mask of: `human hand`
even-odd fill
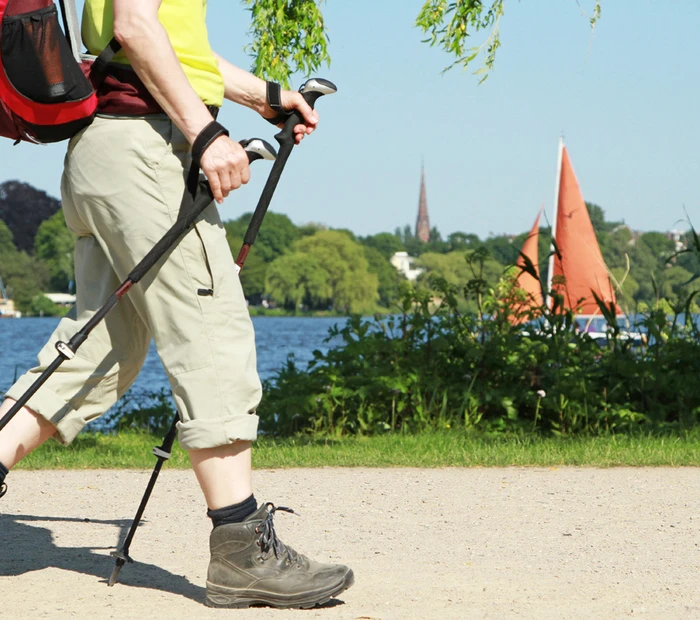
[[[249,159],[247,154],[241,145],[223,134],[209,145],[204,152],[200,161],[200,167],[208,179],[214,198],[220,205],[224,199],[232,191],[247,183],[250,179]]]
[[[295,91],[283,90],[281,93],[281,105],[287,112],[297,111],[301,117],[302,122],[294,127],[295,144],[299,144],[306,135],[310,135],[316,128],[319,122],[319,117],[317,112],[310,106],[299,92]],[[277,114],[267,105],[265,105],[265,110],[262,114],[264,118],[268,119],[273,118]],[[282,129],[285,123],[283,122],[276,125]]]

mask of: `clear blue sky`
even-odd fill
[[[575,0],[508,0],[501,26],[502,40],[494,74],[480,87],[475,76],[456,70],[440,76],[450,58],[420,42],[422,35],[413,25],[421,0],[327,0],[324,11],[331,38],[332,66],[319,74],[337,83],[340,93],[319,103],[322,126],[291,158],[271,209],[288,214],[298,224],[315,221],[365,234],[388,231],[416,220],[421,160],[425,160],[430,219],[444,235],[457,230],[481,235],[525,232],[544,203],[551,218],[558,137],[563,133],[586,200],[601,204],[609,219],[623,219],[636,230],[667,230],[678,226],[686,208],[697,228],[700,224],[700,125],[698,121],[700,42],[697,36],[700,8],[698,0],[603,0],[603,15],[593,35]],[[0,181],[19,178],[58,196],[64,146],[38,147],[0,140]],[[249,60],[242,51],[249,16],[236,1],[209,0],[210,36],[216,51],[247,68]],[[220,118],[236,137],[260,136],[271,139],[272,128],[249,112],[227,104]],[[265,177],[264,164],[255,167],[254,180],[225,203],[221,214],[226,220],[254,207]],[[583,8],[592,8],[593,0],[580,0]]]

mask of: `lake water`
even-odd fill
[[[313,358],[313,351],[317,349],[325,352],[332,343],[325,343],[329,328],[336,324],[344,324],[345,318],[254,317],[253,321],[256,333],[258,368],[261,379],[270,379],[285,363],[291,354],[300,367],[305,368],[307,362]],[[0,319],[0,389],[6,389],[13,383],[13,379],[35,365],[37,354],[58,323],[58,319],[49,318]],[[133,386],[131,396],[152,393],[169,387],[163,366],[152,344],[142,371]]]

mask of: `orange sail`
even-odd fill
[[[539,225],[541,214],[541,210],[522,248],[521,253],[516,263],[517,267],[522,268],[515,284],[526,292],[528,300],[527,307],[532,307],[541,306],[543,302],[541,284],[539,278],[540,271],[539,268],[538,247],[539,235]],[[526,263],[523,255],[527,257],[534,267],[537,274],[537,279],[530,273],[522,270]]]
[[[593,296],[593,292],[608,305],[612,302],[615,306],[616,313],[621,314],[607,269],[577,180],[566,149],[562,143],[561,148],[561,165],[554,236],[557,248],[554,258],[552,272],[555,279],[550,279],[552,290],[563,296],[565,307],[581,315],[591,315],[600,314],[600,310]]]

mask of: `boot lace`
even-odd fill
[[[1,485],[0,483],[0,498],[1,498],[6,494],[7,490],[7,485],[6,483],[2,483]]]
[[[276,511],[281,511],[297,515],[295,511],[289,508],[268,503],[267,506],[269,510],[266,517],[260,525],[256,527],[256,533],[260,534],[259,542],[261,549],[263,559],[268,559],[272,553],[279,559],[282,554],[286,553],[290,563],[298,562],[300,559],[296,551],[286,545],[278,538],[274,525],[273,518]]]

